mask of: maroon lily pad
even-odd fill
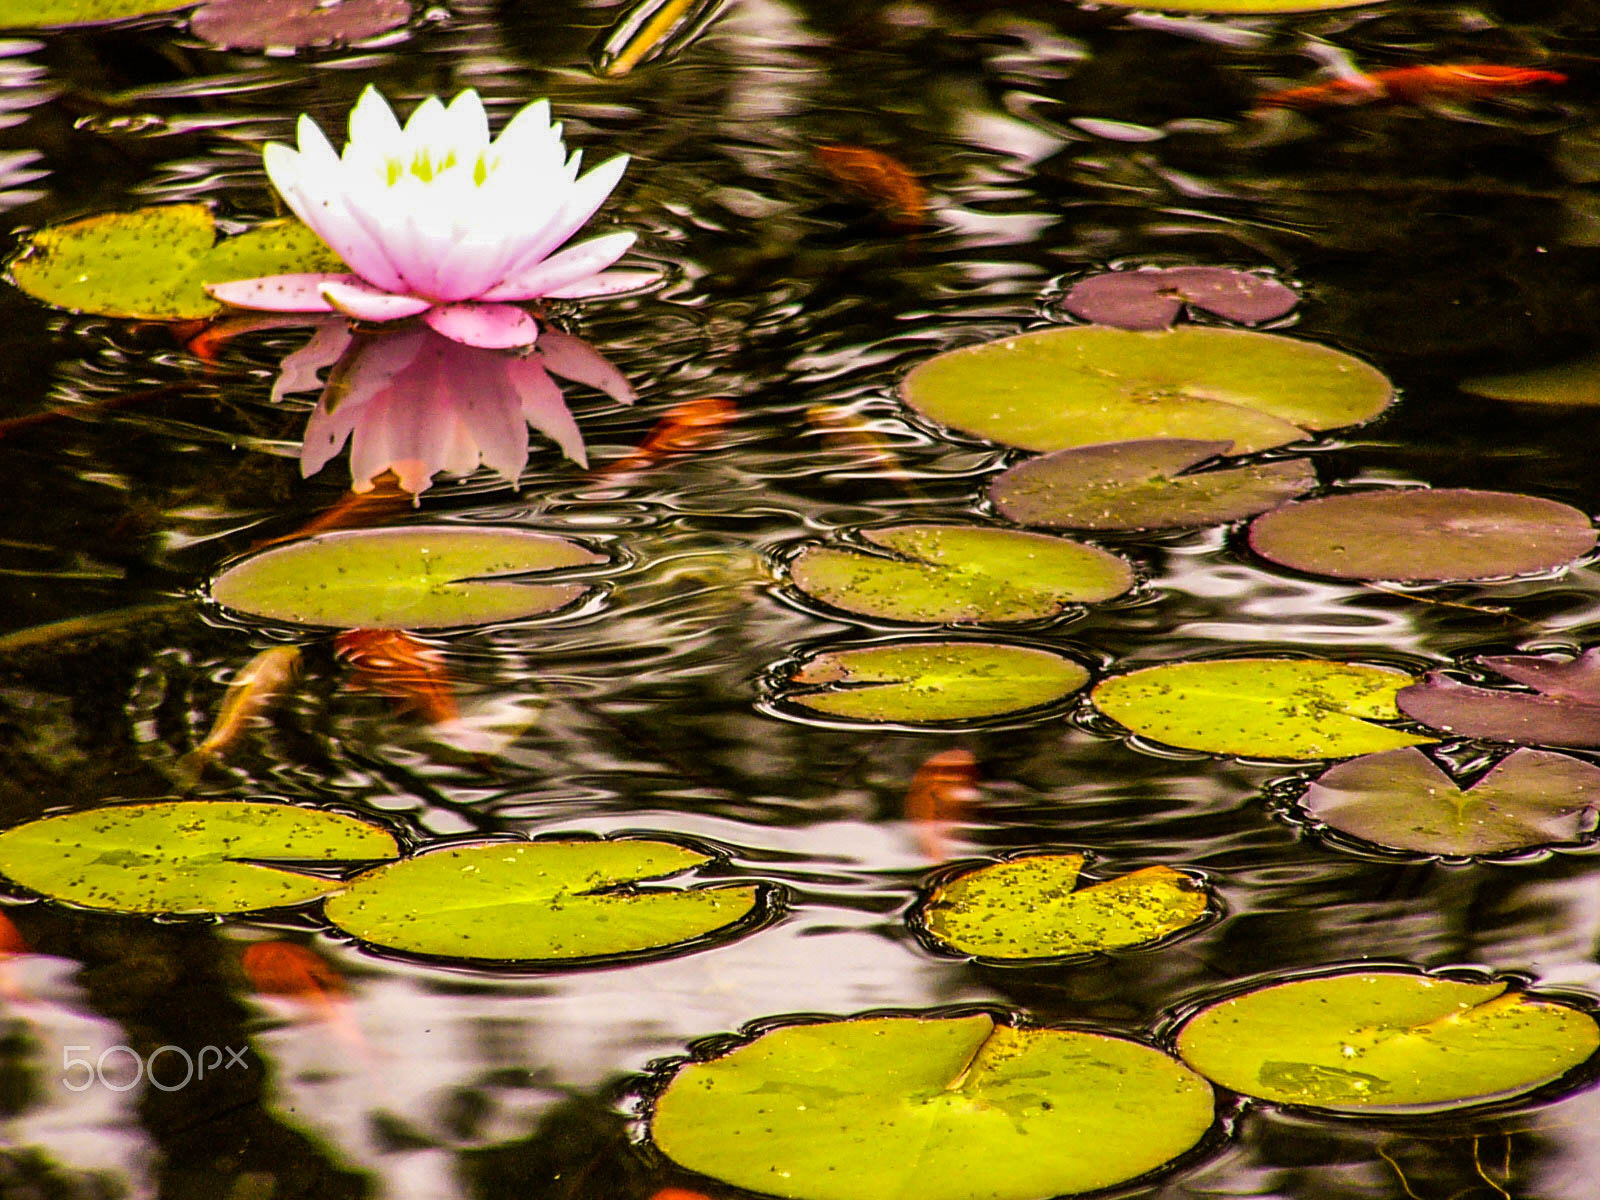
[[[1452,734],[1529,745],[1551,745],[1571,747],[1600,747],[1600,647],[1571,660],[1534,656],[1483,657],[1476,662],[1534,691],[1512,691],[1465,684],[1437,671],[1429,672],[1423,682],[1399,691],[1396,704],[1410,718]]]
[[[1597,535],[1588,517],[1579,510],[1552,500],[1517,494],[1461,489],[1392,489],[1335,495],[1284,505],[1254,520],[1248,536],[1252,550],[1273,562],[1314,575],[1363,580],[1462,581],[1514,576],[1553,569],[1569,563],[1593,549]]]
[[[1357,758],[1330,768],[1311,785],[1300,802],[1308,814],[1329,827],[1378,845],[1429,854],[1461,857],[1512,852],[1546,845],[1578,842],[1593,825],[1593,813],[1600,804],[1600,768],[1563,754],[1537,750],[1516,750],[1473,785],[1463,789],[1422,751],[1408,747]]]
[[[1144,530],[1216,524],[1251,516],[1283,503],[1315,487],[1317,477],[1307,459],[1294,459],[1193,473],[1188,469],[1226,452],[1232,442],[1178,438],[1151,438],[1098,444],[1059,451],[1022,462],[993,481],[989,496],[999,512],[1011,521],[1030,526],[1100,530]]]
[[[1185,305],[1206,311],[1227,320],[1243,324],[1257,324],[1286,314],[1299,302],[1297,292],[1276,280],[1244,271],[1218,267],[1188,267],[1159,270],[1146,269],[1113,272],[1090,277],[1073,286],[1062,303],[1071,314],[1086,320],[1123,329],[1142,330],[1164,329],[1172,324]]]
[[[207,42],[224,49],[261,50],[271,48],[307,48],[360,41],[405,25],[413,16],[409,0],[211,0],[192,18],[190,31]]]

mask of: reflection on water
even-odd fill
[[[564,972],[442,966],[373,953],[330,936],[313,911],[217,923],[139,921],[24,900],[5,909],[35,953],[0,963],[0,1195],[537,1197],[640,1200],[679,1180],[637,1140],[635,1075],[703,1038],[776,1016],[981,1003],[1141,1034],[1244,980],[1357,960],[1504,970],[1587,1003],[1600,996],[1592,849],[1452,866],[1356,850],[1304,827],[1290,802],[1311,772],[1132,745],[1086,708],[1019,728],[863,733],[761,715],[758,681],[799,652],[903,632],[796,608],[770,570],[794,542],[858,524],[977,517],[1004,450],[928,428],[897,406],[897,377],[930,354],[1053,321],[1072,281],[1109,265],[1216,263],[1277,270],[1303,293],[1294,333],[1364,356],[1397,379],[1403,400],[1381,423],[1320,443],[1312,455],[1323,483],[1501,487],[1597,509],[1595,410],[1518,407],[1461,394],[1458,378],[1572,358],[1600,342],[1592,215],[1600,114],[1584,78],[1600,8],[1394,5],[1277,19],[1168,18],[1040,0],[981,5],[739,2],[664,60],[601,79],[590,65],[620,6],[456,1],[384,46],[281,59],[198,49],[164,22],[6,42],[0,57],[0,204],[19,227],[164,200],[213,199],[230,219],[273,213],[258,153],[304,110],[331,126],[370,81],[403,101],[477,87],[497,127],[532,96],[548,95],[578,144],[635,158],[610,210],[666,275],[654,293],[553,310],[531,358],[468,350],[421,329],[381,335],[268,323],[194,343],[193,332],[67,315],[0,293],[0,442],[14,490],[1,519],[0,826],[59,809],[168,795],[173,765],[205,739],[231,677],[260,650],[292,642],[305,658],[299,686],[205,774],[197,795],[280,798],[380,816],[413,845],[458,834],[667,832],[726,849],[722,876],[781,884],[786,907],[771,926],[692,954]],[[321,471],[347,446],[356,485],[393,468],[429,518],[580,534],[620,563],[584,609],[438,640],[460,711],[519,734],[465,747],[352,678],[330,635],[242,626],[192,600],[230,555],[304,528],[345,494],[343,469]],[[1230,532],[1101,538],[1140,569],[1133,594],[1022,635],[1103,670],[1193,656],[1288,651],[1425,669],[1475,654],[1580,649],[1600,626],[1594,566],[1509,583],[1386,591],[1272,570]],[[1141,1196],[1590,1198],[1600,1091],[1582,1089],[1502,1111],[1388,1124],[1229,1108],[1230,1137]],[[925,950],[903,920],[928,870],[928,831],[905,817],[906,790],[941,751],[976,760],[979,785],[937,832],[947,861],[1042,848],[1092,850],[1099,878],[1162,862],[1201,871],[1222,899],[1222,917],[1170,945],[1067,966],[975,967]],[[1314,82],[1332,47],[1364,71],[1431,61],[1541,62],[1568,71],[1574,85],[1484,98],[1251,115],[1259,94]],[[249,1047],[243,1064],[181,1089],[64,1086],[62,1048],[95,1061],[118,1045],[145,1061],[160,1048]],[[824,145],[889,154],[925,187],[925,225],[908,232],[828,175]],[[240,955],[267,939],[303,946],[338,972],[339,1017],[251,985]],[[666,415],[702,397],[728,397],[737,413],[706,443],[634,459]]]

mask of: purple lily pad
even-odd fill
[[[1422,751],[1408,747],[1362,757],[1330,768],[1311,785],[1300,802],[1308,815],[1336,830],[1382,846],[1436,855],[1465,856],[1507,853],[1546,845],[1578,842],[1592,826],[1594,810],[1600,803],[1600,767],[1558,753],[1520,749],[1507,756],[1473,786],[1463,789]]]
[[[1254,520],[1248,537],[1252,550],[1271,561],[1310,574],[1357,580],[1463,581],[1508,577],[1554,569],[1569,563],[1593,549],[1597,535],[1586,514],[1556,501],[1518,494],[1461,489],[1405,489],[1351,493],[1286,504]]]
[[[1089,277],[1073,287],[1062,302],[1067,311],[1085,320],[1124,329],[1149,330],[1165,329],[1174,322],[1185,305],[1206,311],[1227,320],[1243,324],[1257,324],[1286,314],[1299,302],[1297,292],[1276,280],[1236,269],[1216,267],[1188,267],[1159,270],[1118,271]]]
[[[257,50],[272,48],[307,48],[360,41],[400,27],[412,18],[410,0],[211,0],[192,18],[190,31],[207,42],[224,49]]]
[[[1423,682],[1400,690],[1397,705],[1410,718],[1452,734],[1527,745],[1551,745],[1571,747],[1600,747],[1600,648],[1593,648],[1572,661],[1539,656],[1486,657],[1475,661],[1507,678],[1535,690],[1519,691],[1480,687],[1458,681],[1438,671],[1429,672]]]
[[[1226,452],[1233,444],[1227,441],[1172,438],[1151,438],[1099,444],[1059,451],[1020,463],[994,480],[989,495],[999,512],[1011,521],[1030,526],[1100,530],[1142,530],[1215,524],[1244,519],[1292,499],[1316,486],[1316,476],[1307,459],[1295,459],[1194,473],[1187,469]]]

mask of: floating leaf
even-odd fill
[[[404,25],[412,17],[409,0],[209,0],[191,20],[191,32],[212,45],[227,49],[305,48],[349,43],[372,37]]]
[[[748,917],[760,903],[761,889],[737,884],[705,888],[642,890],[624,886],[679,874],[709,862],[710,856],[673,843],[620,839],[571,841],[493,842],[428,851],[361,875],[324,907],[330,922],[368,943],[406,952],[456,958],[523,961],[579,959],[665,949],[712,934]]]
[[[1192,473],[1183,472],[1226,451],[1231,443],[1177,438],[1151,438],[1064,450],[1021,462],[991,483],[990,498],[1005,518],[1024,525],[1101,530],[1139,530],[1214,524],[1243,519],[1287,501],[1316,486],[1315,472],[1305,458]]]
[[[353,628],[431,629],[509,621],[564,608],[589,590],[584,583],[535,583],[504,577],[600,564],[607,558],[564,538],[520,529],[441,525],[342,531],[295,541],[244,559],[223,572],[210,587],[215,602],[257,617],[297,624]]]
[[[393,858],[399,851],[393,837],[380,827],[346,816],[283,804],[218,800],[119,805],[44,818],[0,833],[0,873],[30,890],[74,904],[131,913],[231,913],[303,903],[341,887],[339,879],[301,873],[288,864],[333,864]]]
[[[824,652],[802,664],[791,676],[783,698],[814,711],[857,720],[916,724],[978,719],[1012,713],[1056,702],[1081,688],[1089,679],[1088,671],[1074,661],[1044,650],[1005,644],[953,641],[902,643]]]
[[[172,11],[193,6],[196,0],[6,0],[0,12],[0,28],[9,29],[54,27],[96,24]]]
[[[1517,494],[1460,489],[1386,489],[1329,496],[1285,505],[1255,520],[1248,535],[1252,549],[1273,562],[1312,574],[1366,580],[1463,581],[1518,575],[1548,570],[1568,564],[1592,549],[1597,535],[1587,516],[1575,508],[1550,500]]]
[[[1108,678],[1095,687],[1090,697],[1099,710],[1140,735],[1168,745],[1211,752],[1265,758],[1304,759],[1356,756],[1434,740],[1370,723],[1401,718],[1393,700],[1396,692],[1416,681],[1409,674],[1387,668],[1318,660],[1259,658],[1169,663]]]
[[[1089,325],[1048,329],[943,353],[915,367],[901,383],[901,396],[910,407],[947,426],[1031,451],[1047,451],[1100,443],[1164,436],[1231,441],[1236,453],[1248,453],[1302,439],[1306,432],[1361,422],[1381,413],[1394,398],[1390,382],[1371,366],[1324,346],[1267,333],[1193,326],[1144,333]]]
[[[1473,377],[1459,382],[1461,391],[1495,399],[1534,404],[1571,407],[1600,407],[1600,355],[1592,355],[1577,360],[1521,371]]]
[[[886,1017],[778,1027],[714,1060],[684,1065],[655,1102],[649,1129],[656,1146],[676,1163],[734,1186],[794,1200],[862,1200],[867,1197],[915,1197],[919,1200],[1037,1200],[1111,1187],[1158,1169],[1194,1146],[1214,1122],[1214,1099],[1206,1083],[1167,1055],[1139,1042],[1085,1031],[1011,1028],[979,1015],[953,1018]]]
[[[1471,983],[1389,969],[1307,978],[1261,988],[1205,1008],[1181,1027],[1177,1048],[1184,1061],[1217,1084],[1272,1102],[1345,1110],[1439,1109],[1492,1101],[1527,1092],[1556,1079],[1587,1059],[1600,1045],[1600,1030],[1591,1016],[1572,1007],[1509,990],[1504,982]]]
[[[1458,736],[1478,737],[1519,744],[1600,747],[1600,647],[1571,660],[1532,656],[1483,657],[1476,662],[1534,690],[1526,692],[1484,688],[1458,682],[1440,672],[1429,672],[1423,681],[1402,691],[1396,698],[1402,711],[1416,721]]]
[[[920,919],[934,938],[958,951],[984,959],[1021,960],[1076,955],[1126,948],[1169,936],[1201,919],[1207,910],[1208,892],[1198,880],[1166,866],[1155,866],[1075,890],[1084,860],[1080,853],[1031,856],[987,865],[940,884],[920,910]]]
[[[1284,315],[1298,303],[1298,293],[1275,279],[1225,267],[1187,267],[1162,270],[1147,269],[1111,272],[1088,277],[1070,288],[1062,305],[1075,316],[1103,325],[1132,330],[1155,330],[1170,327],[1185,305],[1242,324],[1255,324]]]
[[[114,317],[175,320],[205,318],[222,311],[223,306],[206,294],[202,284],[281,273],[346,270],[341,260],[305,226],[295,221],[270,221],[222,241],[210,210],[205,204],[177,204],[99,215],[43,229],[28,238],[9,264],[10,281],[31,296],[60,308]]]
[[[1503,759],[1477,783],[1464,791],[1425,754],[1414,748],[1404,748],[1340,763],[1317,778],[1300,801],[1307,814],[1330,827],[1379,845],[1437,855],[1464,856],[1504,853],[1555,843],[1577,842],[1592,824],[1593,813],[1600,804],[1600,767],[1561,754],[1521,749]]]
[[[1103,601],[1124,593],[1133,583],[1133,571],[1123,559],[1101,550],[1059,538],[1010,530],[968,526],[908,525],[862,531],[862,538],[893,553],[893,557],[848,547],[809,545],[789,564],[789,578],[799,590],[837,608],[882,619],[936,623],[1025,621],[1054,617],[1071,603]]]
[[[610,77],[620,77],[628,74],[641,63],[672,60],[688,48],[710,25],[724,6],[727,0],[633,0],[615,20],[595,50],[593,63],[598,74]]]

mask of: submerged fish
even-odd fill
[[[1387,102],[1415,103],[1435,98],[1474,97],[1533,86],[1564,84],[1568,77],[1562,73],[1540,69],[1481,63],[1465,63],[1399,68],[1269,93],[1256,100],[1257,108],[1281,107],[1303,109],[1332,106]]]
[[[909,229],[923,225],[926,219],[927,193],[921,181],[899,160],[886,153],[863,146],[830,144],[817,147],[816,154],[823,169],[834,181],[881,213],[892,227]]]
[[[686,453],[701,448],[737,416],[737,408],[731,400],[713,396],[693,399],[673,407],[650,432],[638,448],[598,471],[597,475],[604,477],[633,472],[650,466],[667,457]]]
[[[259,653],[240,670],[226,691],[215,722],[203,741],[179,761],[175,772],[181,781],[193,785],[211,761],[231,748],[247,728],[285,693],[299,678],[302,661],[301,651],[295,646],[277,646]]]
[[[951,749],[931,755],[916,771],[904,799],[904,817],[915,825],[919,848],[930,859],[944,858],[948,825],[964,820],[979,797],[977,759],[969,750]]]
[[[335,637],[334,645],[337,656],[355,668],[357,685],[397,698],[432,724],[439,725],[456,721],[460,715],[452,683],[440,651],[401,629],[356,629],[342,632]]]
[[[365,1043],[353,1015],[348,989],[336,968],[316,953],[296,943],[278,940],[251,943],[241,954],[240,965],[251,986],[260,994],[279,997],[291,1002],[312,1020],[325,1023],[341,1036],[363,1047]]]

